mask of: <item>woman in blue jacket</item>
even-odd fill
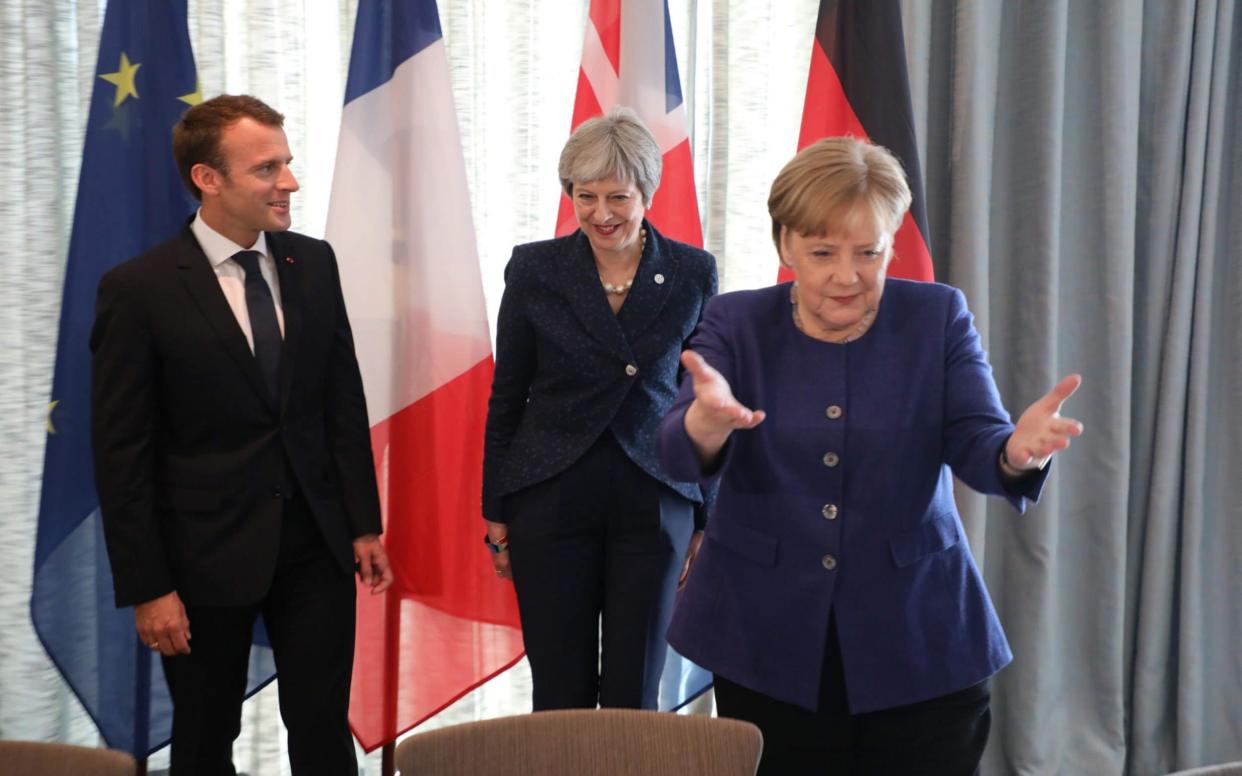
[[[794,283],[715,297],[682,360],[688,371],[676,403],[661,428],[661,459],[672,474],[690,481],[720,478],[719,496],[670,626],[669,641],[680,653],[714,672],[719,713],[756,722],[766,736],[762,773],[975,773],[990,723],[988,678],[1011,660],[1011,653],[967,544],[952,494],[951,472],[980,492],[1003,496],[1019,511],[1038,496],[1048,474],[1047,461],[1083,428],[1057,411],[1081,380],[1068,376],[1012,423],[1003,407],[962,293],[948,286],[884,278],[895,233],[912,199],[900,164],[887,150],[853,138],[832,138],[802,150],[775,179],[769,201],[774,241],[782,261],[796,276]]]
[[[667,647],[665,636],[685,552],[703,515],[700,487],[671,479],[659,465],[655,443],[660,423],[676,396],[680,354],[718,285],[714,258],[703,250],[665,238],[643,218],[660,182],[662,156],[654,137],[630,109],[617,109],[608,116],[584,122],[570,137],[560,158],[559,175],[581,227],[570,236],[516,247],[505,273],[506,286],[498,317],[495,370],[485,434],[483,510],[497,575],[513,579],[533,679],[534,709],[607,706],[655,708]]]

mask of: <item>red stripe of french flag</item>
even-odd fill
[[[490,337],[459,132],[445,52],[432,0],[421,0],[394,17],[390,8],[381,19],[435,20],[436,39],[396,66],[390,78],[345,104],[326,234],[340,258],[341,280],[365,388],[385,529],[383,537],[397,581],[383,597],[359,589],[350,722],[367,752],[391,741],[521,658],[523,647],[513,586],[496,579],[481,539],[484,531],[480,505],[483,428],[493,369]],[[355,38],[354,59],[383,56]]]

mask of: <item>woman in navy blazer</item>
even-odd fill
[[[688,377],[661,429],[661,457],[668,471],[689,481],[720,479],[719,494],[670,626],[669,641],[679,652],[715,673],[719,712],[758,723],[766,739],[761,773],[975,773],[990,726],[988,678],[1011,660],[1010,650],[969,550],[954,501],[950,470],[977,491],[1004,496],[1018,511],[1038,496],[1048,473],[1047,458],[1081,431],[1081,424],[1056,414],[1080,379],[1070,375],[1011,425],[961,292],[948,286],[884,279],[895,233],[911,200],[899,162],[885,149],[851,138],[832,138],[803,149],[776,178],[769,202],[775,246],[796,282],[715,298],[683,358]]]
[[[580,229],[566,237],[516,247],[505,274],[506,286],[499,313],[494,381],[486,427],[482,506],[497,575],[514,580],[532,677],[534,709],[607,706],[655,708],[667,645],[664,639],[684,558],[703,512],[699,486],[673,480],[660,467],[655,446],[659,423],[676,397],[679,356],[718,285],[714,258],[702,250],[664,238],[643,218],[660,180],[662,157],[654,138],[631,110],[621,109],[582,124],[566,144],[558,167],[564,190],[571,199]]]

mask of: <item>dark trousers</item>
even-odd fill
[[[557,476],[507,497],[506,504],[511,561],[527,654],[532,671],[534,709],[614,707],[655,708],[667,647],[665,639],[680,570],[693,526],[693,505],[634,465],[608,431],[575,464]]]
[[[818,711],[812,711],[772,698],[715,674],[715,692],[719,716],[746,720],[758,725],[765,739],[759,776],[847,775],[854,776],[920,775],[935,776],[970,776],[977,773],[990,728],[990,687],[987,681],[948,695],[905,706],[854,715],[849,714],[835,622],[830,625]]]
[[[356,762],[352,736],[347,721],[354,644],[355,590],[353,580],[333,559],[302,497],[298,496],[285,502],[279,559],[272,587],[258,604],[239,607],[188,606],[191,654],[162,659],[174,707],[171,764],[171,776],[233,776],[232,746],[241,729],[241,706],[246,686],[251,640],[255,619],[261,612],[275,655],[281,715],[287,729],[289,756],[293,774],[356,774]]]

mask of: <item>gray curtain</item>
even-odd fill
[[[1083,372],[1085,385],[1064,411],[1086,422],[1087,435],[1059,459],[1045,499],[1021,519],[1001,504],[963,494],[969,532],[1017,656],[994,682],[994,727],[985,773],[1150,774],[1242,757],[1242,512],[1229,481],[1242,471],[1241,279],[1236,264],[1242,217],[1242,145],[1235,130],[1242,119],[1242,24],[1232,0],[1145,3],[1129,0],[968,3],[939,1],[905,3],[910,68],[925,163],[931,237],[937,277],[967,292],[1008,406],[1018,412],[1069,371]]]

